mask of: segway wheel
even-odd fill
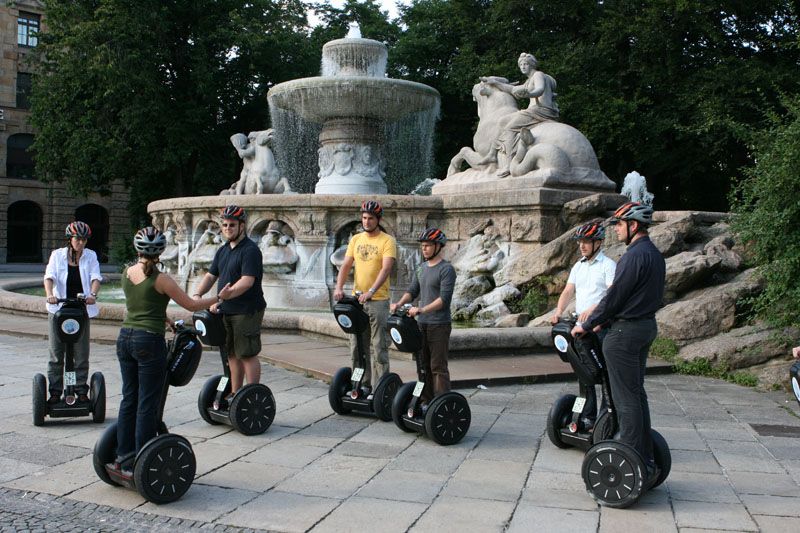
[[[408,428],[405,423],[402,417],[406,414],[411,400],[413,396],[413,392],[417,382],[413,380],[412,382],[404,383],[398,390],[392,403],[392,419],[398,428],[406,432],[414,432],[414,429]]]
[[[667,478],[671,470],[671,453],[668,444],[662,435],[654,429],[651,429],[651,438],[653,443],[654,459],[660,471],[659,476],[650,488],[651,489],[661,485]]]
[[[244,435],[255,435],[264,433],[273,422],[275,415],[275,401],[272,392],[265,384],[248,384],[238,391],[231,402],[230,411],[230,419],[234,428]]]
[[[114,461],[117,444],[117,423],[115,422],[105,429],[95,444],[93,452],[93,466],[96,473],[101,480],[106,483],[113,486],[119,486],[109,475],[105,468],[105,465]]]
[[[203,420],[212,425],[219,425],[221,422],[216,421],[209,415],[208,410],[212,406],[217,393],[217,388],[222,375],[216,375],[208,379],[203,386],[199,395],[197,404],[199,413]],[[230,393],[230,383],[229,381],[223,394],[223,397]]]
[[[644,463],[638,452],[632,447],[617,441],[602,441],[591,447],[585,456],[582,465],[582,476],[588,493],[601,505],[614,508],[626,508],[636,503],[643,493],[646,471]]]
[[[392,414],[392,404],[395,396],[398,390],[403,384],[401,378],[395,373],[388,373],[380,379],[373,392],[373,411],[378,418],[383,421],[390,421],[393,419]]]
[[[351,410],[343,405],[342,398],[351,388],[350,383],[351,383],[352,369],[348,367],[341,367],[334,375],[330,384],[328,394],[330,406],[335,413],[342,415],[349,414]]]
[[[556,401],[555,401],[548,413],[547,422],[547,434],[550,440],[556,447],[564,449],[572,447],[561,440],[560,430],[567,427],[571,419],[571,412],[576,396],[571,394],[560,396]]]
[[[45,376],[41,374],[36,374],[33,379],[32,389],[33,425],[36,426],[42,426],[47,412],[46,393],[47,395],[47,384]]]
[[[592,437],[592,445],[602,441],[611,440],[614,436],[617,430],[616,425],[616,420],[615,416],[604,410],[598,417],[593,430]]]
[[[457,443],[467,434],[471,421],[471,412],[466,398],[461,394],[454,392],[448,392],[437,397],[431,402],[425,417],[425,430],[427,435],[440,445],[451,445]]]
[[[92,420],[96,423],[101,423],[105,421],[106,407],[106,393],[105,382],[103,374],[99,372],[92,373],[90,380],[90,390],[92,410]]]
[[[148,441],[139,453],[136,459],[134,469],[134,482],[141,496],[147,500],[157,504],[168,503],[176,500],[183,496],[192,484],[196,470],[196,459],[189,441],[183,437],[178,435],[169,434],[159,436]]]

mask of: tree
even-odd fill
[[[800,299],[800,226],[800,202],[796,199],[800,186],[800,96],[796,96],[786,104],[788,109],[784,116],[773,116],[773,126],[759,133],[755,148],[756,164],[745,172],[745,176],[735,187],[732,202],[735,213],[733,225],[752,260],[757,265],[766,282],[766,289],[755,298],[755,312],[776,325],[800,327],[797,303]]]
[[[305,5],[299,0],[200,0],[193,2],[142,0],[133,3],[120,0],[45,0],[47,24],[38,48],[39,65],[33,93],[32,121],[38,132],[34,149],[38,173],[46,180],[66,182],[72,192],[107,191],[111,182],[120,179],[131,188],[131,207],[134,218],[146,220],[145,205],[156,198],[216,192],[235,180],[237,159],[227,139],[234,132],[265,128],[268,122],[265,94],[270,85],[316,69],[307,45]]]

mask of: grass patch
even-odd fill
[[[553,280],[548,276],[540,276],[519,287],[521,293],[521,297],[511,300],[504,301],[512,314],[521,313],[527,313],[531,317],[535,317],[540,315],[549,309],[549,299],[546,287]]]
[[[657,337],[653,342],[650,348],[650,355],[654,356],[669,362],[675,362],[679,351],[679,348],[676,342],[671,339],[664,337]]]
[[[745,387],[755,387],[758,383],[758,378],[749,372],[745,371],[729,371],[726,365],[713,365],[707,358],[699,358],[693,361],[679,361],[674,364],[674,368],[676,372],[682,374],[709,377],[720,379]]]

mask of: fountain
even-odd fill
[[[286,174],[295,190],[309,192],[309,164],[297,164],[298,154],[314,154],[307,144],[319,142],[317,161],[319,180],[314,188],[316,194],[384,194],[390,191],[384,179],[387,174],[394,193],[408,193],[418,181],[429,177],[433,127],[439,111],[439,94],[434,88],[418,83],[386,77],[387,47],[382,43],[361,37],[357,23],[352,23],[347,37],[328,42],[322,48],[322,76],[293,80],[276,85],[269,90],[268,99],[273,125],[277,135],[275,148],[279,166]],[[297,146],[299,138],[306,147]],[[413,181],[398,179],[409,176]]]

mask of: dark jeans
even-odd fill
[[[117,458],[134,452],[138,452],[147,441],[156,436],[161,398],[166,376],[166,345],[164,336],[142,330],[121,328],[116,344],[122,379],[122,400],[119,409],[117,427]]]
[[[649,349],[657,334],[657,327],[655,319],[630,320],[614,320],[603,343],[603,348],[609,376],[609,382],[613,404],[616,411],[619,427],[619,440],[634,447],[642,456],[647,465],[654,465],[652,441],[650,437],[651,423],[648,401],[644,386],[646,365]]]
[[[424,401],[430,401],[434,396],[447,392],[451,389],[448,365],[449,341],[452,325],[448,324],[418,324],[422,334],[422,349],[420,355],[421,359],[420,363],[424,369],[426,382],[420,397]]]

